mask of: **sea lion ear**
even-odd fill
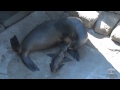
[[[48,56],[52,58],[55,57],[55,54],[47,54]]]

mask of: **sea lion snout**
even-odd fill
[[[58,64],[50,64],[50,66],[51,72],[55,73],[59,71],[64,65],[62,62]]]

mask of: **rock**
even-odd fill
[[[113,13],[116,11],[107,11]]]
[[[120,14],[120,11],[115,11],[115,13]]]
[[[120,19],[120,15],[113,13],[106,12],[102,12],[97,21],[94,27],[95,32],[100,33],[98,34],[109,35],[110,34],[115,26],[119,20]]]
[[[92,28],[94,24],[97,20],[101,12],[102,11],[97,12],[99,11],[77,11],[79,16],[83,22],[85,26],[85,27],[90,28]]]
[[[68,16],[79,17],[78,12],[74,11],[65,11],[65,14],[66,12]]]
[[[67,17],[67,13],[66,15],[64,11],[45,11],[45,14],[52,19],[57,19]]]
[[[120,11],[107,11],[113,13],[120,14]]]
[[[120,22],[119,22],[111,34],[111,38],[112,40],[120,43]]]

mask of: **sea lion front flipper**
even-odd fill
[[[22,53],[21,56],[23,62],[26,66],[26,67],[32,71],[39,71],[39,69],[29,57],[24,53]]]
[[[47,54],[48,56],[52,58],[55,57],[55,54]]]
[[[72,57],[78,61],[80,61],[80,56],[78,50],[73,50],[67,49],[67,51]]]
[[[10,41],[12,47],[14,51],[18,52],[20,47],[20,44],[15,34],[14,37],[11,38]]]
[[[63,63],[66,62],[72,61],[70,58],[66,57],[64,57],[63,62]]]

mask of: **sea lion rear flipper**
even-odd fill
[[[72,61],[70,58],[66,57],[65,56],[63,62],[67,62]]]
[[[13,50],[18,52],[19,50],[20,44],[16,36],[14,34],[14,38],[13,36],[10,40],[11,45],[13,49]]]
[[[27,54],[26,56],[23,52],[21,55],[21,57],[23,62],[26,66],[26,67],[32,71],[39,71],[39,69],[29,57],[27,57]]]
[[[67,51],[72,57],[78,61],[80,61],[80,56],[78,50],[73,50],[67,49]]]

